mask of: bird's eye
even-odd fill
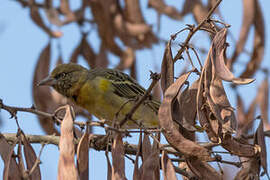
[[[61,73],[55,76],[56,79],[62,78],[66,76],[66,73]]]

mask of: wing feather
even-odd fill
[[[114,93],[119,96],[128,99],[135,98],[143,96],[146,91],[142,86],[137,83],[138,82],[126,74],[117,70],[107,69],[102,69],[102,71],[100,70],[94,71],[100,76],[102,76],[109,80],[114,88]],[[160,104],[161,103],[157,101],[152,99],[152,95],[151,97],[150,95],[149,100],[145,101],[145,105],[146,104],[152,109],[156,112],[158,111]]]

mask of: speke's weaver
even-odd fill
[[[89,70],[77,64],[71,63],[67,64],[61,64],[56,67],[47,78],[44,79],[38,84],[39,86],[46,85],[53,87],[56,91],[75,102],[78,105],[82,107],[95,116],[100,119],[105,119],[107,124],[111,125],[112,122],[115,118],[117,122],[121,121],[134,105],[139,97],[143,96],[146,90],[141,86],[132,78],[126,74],[117,70],[109,69],[93,69]],[[134,113],[132,117],[133,121],[127,121],[123,127],[129,129],[138,129],[138,124],[142,124],[146,128],[154,128],[158,127],[158,118],[157,113],[160,105],[159,101],[154,100],[151,95]],[[135,120],[138,123],[134,123]]]

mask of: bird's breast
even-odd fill
[[[92,110],[95,105],[95,97],[97,93],[96,90],[96,88],[88,82],[86,82],[80,89],[78,94],[76,100],[74,99],[76,103],[77,104],[82,107],[86,109],[91,113],[90,110],[91,108]]]
[[[111,103],[111,98],[114,98],[112,94],[110,93],[112,92],[110,83],[108,80],[98,77],[93,80],[86,81],[85,83],[80,89],[79,93],[77,97],[76,104],[77,104],[82,107],[89,111],[89,113],[90,113],[100,118],[110,119],[112,114],[114,113],[114,107],[112,101]]]
[[[124,118],[125,116],[131,109],[134,105],[135,101],[131,101],[125,98],[121,97],[114,93],[113,87],[110,83],[110,81],[100,77],[94,80],[87,81],[80,89],[76,102],[78,105],[86,109],[90,113],[101,119],[105,119],[109,121],[113,121],[113,119],[120,120]],[[143,122],[146,127],[157,127],[158,125],[157,115],[149,106],[142,104],[133,115],[133,119],[139,121]],[[131,121],[127,122],[128,128],[136,128],[137,126]]]

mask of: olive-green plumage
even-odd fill
[[[107,69],[97,69],[89,70],[77,64],[70,63],[68,64],[63,64],[59,65],[54,69],[49,77],[40,82],[40,85],[50,85],[57,91],[63,95],[73,100],[78,105],[84,108],[97,117],[101,119],[105,119],[109,125],[115,118],[118,122],[124,118],[127,113],[131,110],[137,99],[145,93],[145,89],[138,84],[134,79],[123,73],[117,70]],[[158,119],[157,114],[160,103],[154,100],[151,97],[143,103],[135,112],[132,117],[138,124],[142,123],[144,127],[153,128],[158,127]],[[133,128],[139,128],[134,122],[128,121],[123,127],[131,129]]]

